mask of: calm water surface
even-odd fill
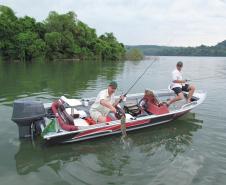
[[[100,185],[113,184],[144,185],[176,184],[185,185],[193,184],[212,185],[221,185],[226,183],[226,112],[225,108],[226,102],[226,58],[190,57],[160,57],[160,61],[156,62],[136,86],[132,89],[131,93],[142,92],[145,88],[158,89],[163,89],[167,88],[173,70],[177,61],[181,59],[184,63],[184,77],[194,79],[193,83],[200,89],[207,91],[207,99],[202,105],[183,117],[167,124],[130,133],[131,144],[130,148],[124,146],[120,141],[120,135],[96,140],[65,145],[55,146],[47,146],[39,141],[32,143],[28,141],[19,141],[18,136],[17,125],[11,121],[13,99],[28,98],[45,102],[50,102],[64,95],[70,98],[93,97],[112,80],[117,80],[119,84],[118,94],[125,92],[148,65],[152,62],[148,60],[137,62],[128,61],[124,62],[55,62],[44,64],[40,63],[26,64],[12,64],[0,63],[0,149],[0,185],[22,185],[26,184],[39,185],[85,184]]]

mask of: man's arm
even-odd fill
[[[181,77],[178,73],[174,71],[173,73],[172,71],[172,82],[175,83],[181,83],[179,84],[183,83],[186,83],[188,81],[186,80],[179,80]]]
[[[186,83],[188,81],[186,80],[173,80],[173,83]]]
[[[121,95],[119,99],[115,101],[116,102],[112,105],[115,107],[126,97],[123,95]]]
[[[108,100],[101,99],[100,102],[100,104],[110,109],[110,111],[111,111],[115,113],[116,113],[116,108],[107,101]]]

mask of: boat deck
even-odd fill
[[[140,116],[133,116],[127,113],[126,116],[126,124],[127,130],[134,130],[136,129],[168,122],[175,119],[176,115],[180,116],[192,109],[203,102],[206,96],[206,94],[202,92],[197,92],[194,96],[194,101],[188,104],[187,104],[185,100],[180,101],[176,102],[169,107],[169,112],[165,114],[159,115],[153,115],[155,114]],[[80,129],[73,131],[69,131],[63,130],[60,126],[56,121],[56,132],[50,132],[43,136],[44,139],[49,140],[53,138],[63,138],[67,136],[73,136],[73,139],[77,133],[77,135],[87,133],[93,137],[99,137],[99,135],[105,135],[112,134],[120,132],[120,124],[121,126],[120,120],[117,120],[105,123],[101,123],[92,125],[79,123],[81,124],[77,127]],[[155,92],[155,95],[159,102],[165,102],[169,99],[175,97],[175,93],[167,91],[163,91]],[[88,98],[86,99],[81,99],[81,101],[86,101],[89,103],[79,105],[75,108],[78,110],[83,110],[88,114],[90,107],[96,98]],[[123,108],[124,104],[130,101],[136,102],[138,103],[143,96],[143,92],[138,94],[132,94],[127,96],[126,101],[121,103],[121,107]],[[85,122],[82,118],[75,118],[74,123],[76,124],[78,120]],[[45,106],[48,110],[51,104],[46,104]],[[47,125],[51,120],[47,119],[46,121]],[[153,123],[149,124],[150,120]]]

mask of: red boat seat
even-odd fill
[[[65,108],[62,104],[59,103],[58,111],[61,111],[63,115],[66,120],[70,125],[74,125],[74,118],[69,114],[67,112]]]
[[[152,114],[159,115],[169,113],[169,110],[167,106],[165,105],[160,105],[160,106],[153,104],[149,104],[149,107],[147,109],[148,112]]]
[[[67,131],[73,131],[78,130],[78,127],[74,125],[72,125],[72,119],[70,122],[67,117],[66,119],[66,116],[60,109],[61,102],[57,101],[55,101],[54,103],[53,101],[51,108],[56,117],[58,122],[62,129],[63,129]],[[61,108],[62,110],[62,107]]]

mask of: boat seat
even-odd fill
[[[74,124],[74,120],[72,116],[68,115],[66,111],[64,106],[63,106],[61,101],[56,101],[52,103],[51,108],[56,117],[60,127],[65,130],[68,131],[73,131],[78,130],[78,126],[77,128]]]
[[[61,118],[64,118],[69,124],[73,124],[74,120],[73,122],[73,117],[69,114],[67,112],[65,108],[62,104],[59,104],[59,109],[58,107],[59,112],[63,117]]]
[[[82,102],[78,99],[69,99],[64,96],[61,96],[60,100],[61,100],[67,104],[71,107],[73,107],[77,106],[82,105]]]
[[[149,108],[148,107],[147,112],[151,113],[152,114],[159,115],[169,113],[169,110],[167,106],[165,105],[158,106],[154,104],[151,104]]]
[[[73,113],[73,115],[71,116],[78,115],[79,118],[86,118],[88,116],[86,112],[83,110],[78,110],[74,108],[66,108],[66,111],[70,116],[72,111]]]

